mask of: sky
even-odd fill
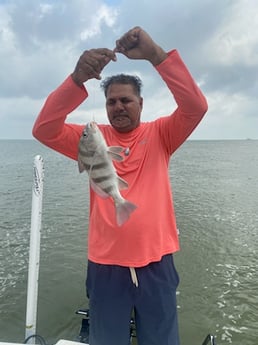
[[[114,48],[116,39],[135,26],[140,26],[166,51],[177,49],[194,78],[207,98],[209,109],[205,117],[189,139],[203,140],[232,139],[258,139],[258,0],[162,0],[158,2],[153,0],[55,0],[51,1],[29,0],[0,0],[0,139],[32,139],[31,131],[34,122],[48,95],[61,84],[64,79],[72,73],[77,62],[84,50],[106,47],[110,49]],[[144,103],[142,121],[148,121],[169,114],[176,108],[176,104],[156,70],[146,61],[130,60],[118,53],[117,61],[109,63],[102,73],[102,78],[122,72],[136,74],[142,79]],[[107,123],[104,94],[100,89],[98,79],[84,83],[89,92],[89,98],[69,116],[67,121],[84,124],[91,120],[101,123]]]

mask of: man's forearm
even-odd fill
[[[160,64],[156,66],[157,71],[158,71],[172,93],[178,106],[183,113],[196,114],[205,114],[208,108],[206,99],[200,89],[196,83],[176,50],[172,50],[174,51],[169,52],[168,57]]]
[[[70,75],[58,88],[49,95],[35,122],[32,133],[35,138],[42,142],[57,137],[62,131],[66,117],[70,113],[75,109],[85,100],[88,95],[86,90],[84,86],[80,87],[76,85]]]

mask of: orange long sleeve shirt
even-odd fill
[[[141,267],[155,261],[159,261],[163,255],[179,251],[179,242],[168,169],[170,157],[192,132],[207,111],[207,101],[191,76],[176,50],[172,50],[164,61],[155,68],[164,80],[175,99],[177,107],[171,114],[160,118],[154,121],[141,123],[139,127],[128,133],[120,133],[116,131],[109,125],[99,125],[108,146],[122,146],[130,149],[130,153],[123,162],[114,162],[118,175],[128,182],[129,188],[120,192],[126,199],[137,205],[137,209],[132,213],[128,221],[121,227],[117,226],[115,218],[115,208],[111,198],[103,199],[90,188],[90,206],[88,248],[88,258],[95,263],[110,264],[132,267]],[[49,95],[34,125],[33,134],[38,140],[55,150],[77,161],[79,140],[85,125],[69,124],[65,122],[67,116],[87,98],[88,94],[84,86],[79,88],[69,76],[56,90]]]

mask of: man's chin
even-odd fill
[[[124,129],[125,131],[132,126],[131,120],[127,117],[117,117],[112,120],[111,124],[115,129],[123,131],[122,130]]]

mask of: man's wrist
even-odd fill
[[[83,86],[83,82],[80,80],[75,72],[74,71],[71,75],[71,77],[73,81],[77,86],[81,87]]]
[[[153,55],[149,61],[151,62],[153,66],[156,66],[163,62],[167,57],[168,55],[162,48],[158,46],[156,50],[156,53],[154,54]]]

